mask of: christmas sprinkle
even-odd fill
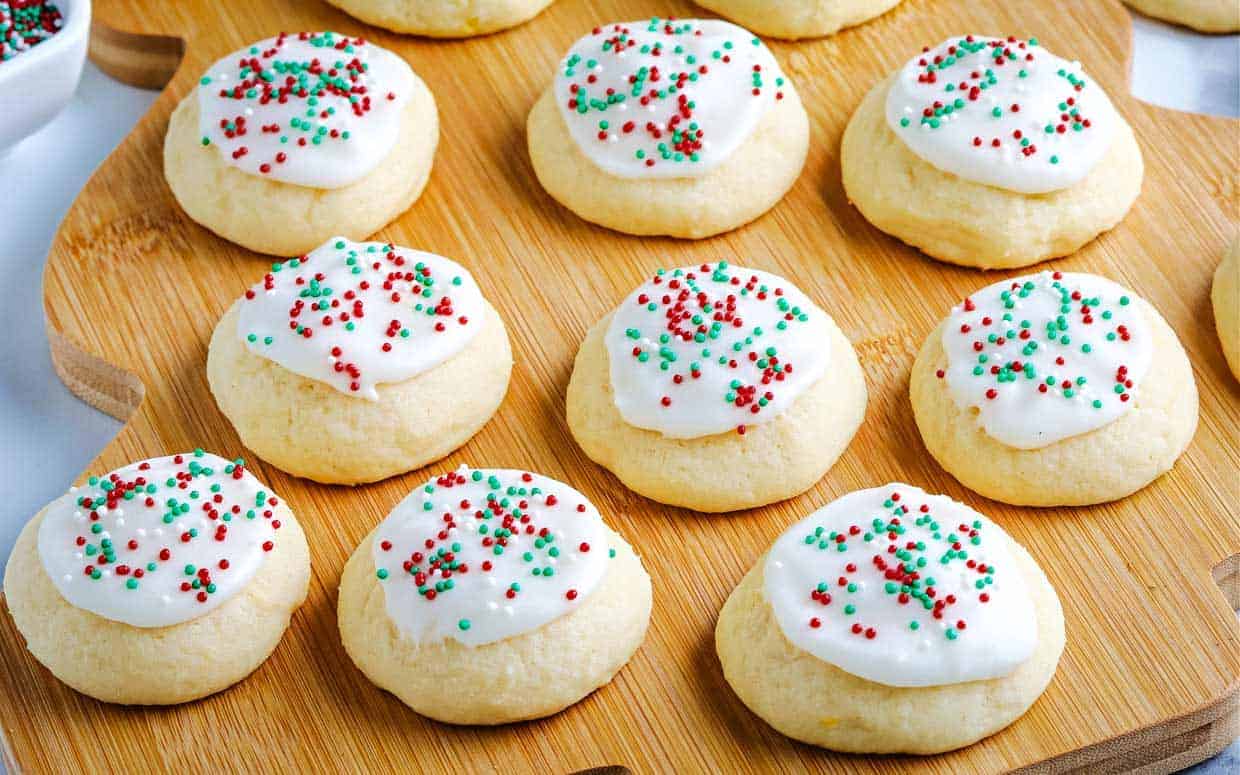
[[[7,61],[47,40],[61,30],[65,20],[56,4],[37,0],[0,0],[0,62]]]
[[[198,449],[193,452],[142,461],[91,479],[50,505],[39,527],[38,544],[43,567],[66,600],[99,616],[140,627],[161,627],[183,622],[208,613],[245,586],[273,547],[281,524],[278,498],[246,469],[244,459],[226,460]]]
[[[337,237],[307,255],[273,265],[262,281],[248,290],[240,304],[238,334],[251,352],[269,359],[298,374],[325,383],[346,394],[376,400],[378,384],[404,381],[436,366],[459,352],[475,335],[483,321],[485,303],[472,277],[463,267],[441,256],[377,242],[358,243]]]
[[[338,188],[354,183],[378,166],[394,146],[400,129],[402,111],[412,91],[415,76],[403,59],[362,39],[331,32],[283,34],[255,44],[220,60],[200,79],[198,89],[201,141],[204,149],[220,153],[224,161],[251,174],[293,184],[323,188]]]
[[[1084,73],[1079,63],[1065,61],[1042,49],[1037,40],[970,35],[953,38],[932,49],[927,47],[898,73],[887,96],[886,109],[889,127],[917,154],[940,169],[974,181],[1023,193],[1043,193],[1067,187],[1083,178],[1108,150],[1117,118],[1109,99]]]
[[[527,472],[508,470],[479,470],[464,467],[426,482],[399,504],[376,530],[372,548],[376,577],[385,594],[387,613],[407,638],[429,644],[449,637],[467,645],[482,645],[533,630],[575,609],[600,581],[614,552],[609,546],[607,530],[596,510],[580,493],[555,480]]]
[[[1010,538],[986,518],[947,497],[931,495],[910,485],[890,484],[884,487],[854,492],[822,508],[781,535],[768,556],[764,570],[764,590],[782,630],[796,646],[862,678],[893,686],[931,686],[1003,676],[1029,657],[1037,640],[1032,603],[1009,551]]]
[[[954,308],[943,328],[943,344],[948,364],[945,369],[936,367],[936,376],[946,381],[954,401],[962,408],[977,409],[979,421],[990,436],[1014,448],[1034,449],[1099,428],[1117,419],[1132,407],[1140,381],[1146,374],[1152,357],[1149,328],[1131,293],[1105,278],[1086,274],[1044,272],[993,284],[971,296]]]
[[[658,431],[673,438],[691,438],[729,431],[744,434],[748,427],[769,421],[787,408],[804,389],[822,377],[830,359],[828,318],[800,291],[778,275],[717,263],[657,272],[622,303],[611,320],[605,339],[610,361],[610,380],[616,405],[628,424]]]
[[[579,150],[606,172],[624,177],[681,177],[701,175],[724,160],[747,138],[767,110],[786,96],[790,87],[767,47],[753,34],[733,24],[712,20],[651,19],[647,21],[613,24],[597,28],[575,43],[558,70],[554,89],[561,113]]]

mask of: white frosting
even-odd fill
[[[855,676],[892,687],[927,687],[1007,676],[1033,654],[1038,634],[1033,602],[1008,546],[1012,540],[1000,527],[963,504],[906,484],[893,483],[844,495],[791,527],[778,538],[764,561],[764,593],[780,629],[794,646]]]
[[[716,20],[652,20],[609,24],[576,41],[561,64],[554,83],[555,98],[575,144],[593,163],[609,174],[627,178],[671,178],[701,176],[728,158],[749,135],[776,100],[783,98],[784,76],[767,47],[753,33],[728,22]]]
[[[615,312],[605,335],[613,400],[626,423],[674,438],[697,438],[770,421],[791,406],[799,395],[824,375],[831,357],[828,317],[787,280],[766,272],[719,263],[660,272],[629,295]]]
[[[250,351],[301,375],[330,385],[343,393],[377,401],[376,385],[407,380],[446,361],[470,343],[484,321],[485,302],[473,278],[462,266],[441,256],[377,242],[355,243],[337,236],[306,256],[273,265],[270,273],[247,292],[239,310],[238,333]]]
[[[387,613],[405,637],[417,643],[434,643],[450,638],[468,646],[480,646],[532,631],[577,609],[606,574],[609,557],[608,532],[595,507],[579,492],[549,477],[512,470],[472,470],[464,467],[431,480],[405,498],[375,530],[371,549]]]
[[[976,410],[978,420],[988,436],[1017,449],[1034,449],[1102,427],[1131,409],[1139,382],[1145,377],[1153,357],[1149,325],[1128,291],[1109,280],[1090,274],[1044,272],[991,284],[953,308],[942,334],[948,365],[943,374],[954,403],[963,410]]]
[[[238,461],[231,462],[201,451],[137,462],[91,480],[50,504],[39,527],[37,545],[43,568],[64,599],[72,605],[111,620],[145,628],[179,624],[209,613],[246,586],[272,549],[281,523],[274,510],[279,500]]]
[[[1079,62],[1068,62],[1041,48],[1035,40],[1025,41],[974,35],[955,37],[912,58],[897,74],[886,97],[887,124],[915,154],[939,169],[969,180],[1025,194],[1045,193],[1069,187],[1084,178],[1109,150],[1119,118],[1105,92],[1086,76]]]
[[[406,62],[396,54],[362,40],[330,32],[317,33],[282,34],[233,53],[214,64],[201,79],[197,94],[200,111],[200,130],[204,146],[214,146],[223,161],[250,174],[296,185],[330,189],[348,186],[373,171],[396,145],[403,110],[412,92],[415,76]]]

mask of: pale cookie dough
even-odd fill
[[[1240,30],[1240,4],[1233,0],[1123,0],[1126,4],[1145,15],[1169,22],[1189,27],[1205,33],[1234,33]]]
[[[842,29],[857,25],[882,15],[897,5],[901,0],[694,0],[697,4],[722,15],[762,35],[792,40],[830,35]]]
[[[1234,376],[1240,381],[1240,239],[1232,243],[1215,273],[1211,294],[1217,332],[1228,364]]]
[[[632,548],[606,525],[582,493],[547,477],[513,470],[473,470],[463,467],[414,490],[358,547],[345,567],[339,591],[338,622],[345,649],[366,677],[422,715],[455,724],[499,724],[553,715],[608,683],[640,646],[648,624],[652,602],[650,579]]]
[[[222,237],[257,252],[285,256],[308,252],[336,233],[364,240],[409,208],[427,184],[438,140],[438,114],[432,94],[401,57],[369,43],[331,33],[305,34],[266,40],[222,59],[206,72],[196,90],[182,100],[172,115],[164,145],[164,174],[177,200],[188,216]],[[239,63],[259,60],[262,73]],[[339,65],[334,77],[321,69]]]
[[[69,687],[102,701],[126,704],[159,705],[187,702],[222,690],[246,677],[270,656],[307,593],[310,566],[305,534],[286,504],[247,471],[242,461],[229,461],[201,451],[143,461],[88,481],[41,510],[23,529],[9,558],[4,580],[4,599],[33,656]]]
[[[796,92],[764,45],[748,31],[724,21],[654,20],[606,25],[578,41],[560,64],[554,83],[535,104],[526,123],[529,150],[539,182],[553,198],[586,220],[629,234],[702,238],[733,229],[759,217],[781,199],[799,176],[808,150],[809,120]]]
[[[280,264],[231,307],[214,330],[208,354],[207,375],[213,396],[246,445],[260,457],[287,472],[326,483],[355,484],[374,481],[426,465],[452,452],[474,435],[496,412],[506,392],[513,361],[505,326],[464,267],[438,255],[376,243],[354,243],[339,237],[306,256]]]
[[[995,49],[987,36],[958,36],[917,58],[869,92],[850,120],[841,145],[843,180],[848,198],[873,225],[939,260],[979,268],[1013,268],[1072,253],[1123,219],[1141,190],[1143,161],[1132,130],[1112,106],[1105,93],[1080,68],[1045,51],[1033,41],[1004,41]],[[966,45],[976,49],[965,54],[957,47]]]
[[[552,0],[327,0],[332,4],[353,16],[367,23],[401,33],[443,38],[457,38],[483,35],[519,25],[531,19],[551,4]]]
[[[960,503],[899,483],[845,495],[787,530],[749,572],[723,606],[714,637],[725,678],[747,706],[781,733],[807,743],[843,752],[933,754],[966,746],[1013,723],[1037,700],[1052,679],[1066,640],[1060,600],[1035,561],[997,525]]]
[[[578,353],[567,391],[567,421],[574,438],[591,459],[609,469],[630,489],[660,502],[706,512],[722,512],[755,507],[792,497],[815,484],[843,453],[863,419],[867,396],[863,375],[851,344],[827,314],[786,281],[771,274],[720,263],[658,273],[590,330]]]
[[[970,296],[926,339],[913,367],[910,388],[914,416],[927,449],[945,469],[972,490],[1001,502],[1031,506],[1086,505],[1124,498],[1170,470],[1190,442],[1197,426],[1197,391],[1188,359],[1173,331],[1151,305],[1116,284],[1095,275],[1047,272],[998,282]]]

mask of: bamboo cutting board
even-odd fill
[[[1227,371],[1212,325],[1208,283],[1224,246],[1237,232],[1238,123],[1157,109],[1127,97],[1128,17],[1114,0],[908,0],[881,20],[828,39],[772,47],[802,94],[812,121],[813,145],[795,189],[770,214],[734,233],[700,242],[632,238],[590,226],[557,205],[538,187],[525,150],[524,118],[569,44],[598,22],[696,13],[685,1],[560,0],[533,22],[507,33],[454,43],[399,37],[366,26],[315,0],[252,2],[96,0],[96,60],[131,81],[176,73],[154,107],[84,188],[52,244],[43,290],[54,359],[61,376],[82,398],[129,423],[90,468],[97,473],[140,458],[201,446],[228,456],[246,454],[208,392],[203,368],[209,334],[223,311],[271,262],[209,234],[182,215],[163,180],[160,149],[170,111],[214,59],[277,31],[330,28],[366,36],[405,55],[439,99],[443,132],[434,174],[422,200],[379,237],[456,258],[470,268],[508,322],[516,359],[511,389],[497,416],[473,441],[437,466],[355,490],[300,481],[252,458],[253,471],[289,501],[309,535],[314,571],[310,594],[273,657],[244,683],[209,699],[163,710],[108,706],[68,691],[28,655],[8,616],[0,616],[0,713],[8,765],[22,770],[332,770],[561,772],[618,764],[639,772],[822,771],[1170,770],[1199,760],[1222,748],[1240,721],[1240,640],[1237,629],[1240,386]],[[1053,267],[1105,274],[1136,290],[1163,312],[1189,351],[1201,395],[1201,423],[1190,449],[1171,473],[1128,500],[1090,508],[1033,510],[1002,506],[965,490],[926,456],[907,399],[909,368],[922,340],[953,302],[996,276],[935,263],[870,227],[847,202],[841,188],[838,152],[844,124],[866,90],[922,46],[964,31],[1036,36],[1051,50],[1081,58],[1135,127],[1147,164],[1144,194],[1119,228]],[[714,619],[727,594],[783,527],[841,493],[895,479],[947,493],[992,515],[1036,556],[1061,594],[1069,641],[1055,681],[1028,714],[1010,728],[966,750],[929,758],[841,756],[790,742],[746,710],[724,682],[713,648]],[[334,612],[337,580],[348,553],[401,497],[432,472],[465,464],[535,469],[581,488],[642,554],[656,586],[654,615],[646,643],[613,683],[552,719],[491,729],[455,728],[424,720],[364,680],[340,647]],[[871,395],[865,425],[834,469],[808,494],[767,508],[714,518],[661,506],[629,492],[579,451],[564,425],[564,393],[575,350],[587,328],[655,268],[720,259],[771,270],[790,278],[834,316],[859,352]]]

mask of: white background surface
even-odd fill
[[[22,525],[46,503],[63,493],[120,428],[120,423],[75,399],[53,373],[47,348],[41,302],[40,277],[54,230],[88,176],[147,109],[156,95],[115,83],[88,63],[73,103],[53,123],[0,160],[0,287],[10,301],[3,313],[10,332],[0,344],[0,526],[0,570]],[[1137,17],[1134,23],[1133,94],[1147,102],[1183,110],[1240,117],[1240,36],[1201,36]],[[1208,764],[1210,771],[1223,771],[1236,762],[1236,744],[1228,753]]]

